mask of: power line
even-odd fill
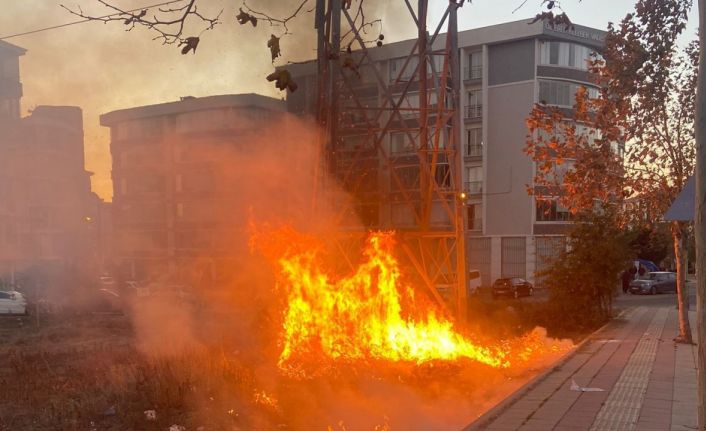
[[[91,21],[98,19],[103,19],[112,17],[117,15],[121,15],[120,11],[115,13],[95,18],[88,18],[76,21],[66,23],[58,25],[47,27],[0,37],[0,40],[3,40],[26,35],[37,33],[60,28],[66,27]],[[142,7],[126,11],[124,13],[130,13],[156,7],[168,5],[174,3],[181,1],[182,0],[172,0],[156,4]]]

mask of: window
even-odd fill
[[[540,65],[550,65],[575,68],[582,70],[588,70],[589,61],[591,60],[591,55],[594,51],[590,48],[582,45],[567,42],[551,41],[543,41],[540,46]],[[603,59],[600,55],[596,53],[597,59]]]
[[[415,223],[415,217],[413,208],[406,204],[392,204],[390,210],[391,208],[391,216],[392,224],[397,227],[408,226],[413,226]]]
[[[547,221],[570,221],[574,218],[569,210],[561,205],[556,198],[538,198],[536,200],[536,221],[540,222]]]
[[[145,174],[141,175],[136,175],[131,178],[129,182],[124,178],[121,179],[121,190],[123,195],[128,194],[151,194],[162,193],[164,190],[164,176],[155,174]]]
[[[466,149],[465,156],[471,156],[475,157],[482,156],[483,149],[482,130],[481,128],[473,128],[466,131]]]
[[[559,81],[541,80],[539,83],[539,99],[540,103],[569,107],[573,106],[575,102],[575,94],[582,85],[566,81]],[[597,88],[586,86],[589,98],[595,99],[599,96]]]
[[[401,191],[400,187],[406,190],[419,190],[420,187],[419,182],[419,166],[406,166],[404,167],[400,167],[393,169],[400,184],[394,179],[391,180],[391,187],[392,191]]]
[[[177,174],[175,180],[175,187],[177,192],[196,193],[202,194],[212,191],[216,182],[214,173],[210,170],[202,169]]]
[[[147,118],[143,119],[126,121],[119,124],[115,127],[117,131],[115,137],[118,139],[140,139],[152,137],[152,138],[160,136],[163,132],[162,117],[157,117],[155,118]],[[146,143],[155,141],[146,139],[142,141]]]
[[[468,64],[465,75],[465,79],[480,79],[482,76],[482,71],[483,67],[482,60],[482,52],[474,52],[469,54],[468,60]]]
[[[473,231],[482,230],[482,203],[472,203],[467,205],[467,215],[468,229]]]
[[[472,90],[468,92],[468,102],[466,108],[465,118],[470,119],[476,119],[482,117],[482,90],[478,89],[479,90]]]
[[[242,119],[246,113],[223,109],[209,109],[209,110],[186,112],[178,115],[173,120],[175,129],[177,133],[208,132],[213,130],[234,128],[236,124],[242,124]]]
[[[575,163],[575,159],[563,159],[561,163],[557,163],[556,159],[551,162],[551,167],[548,171],[544,173],[546,179],[549,183],[558,184],[562,184],[565,176],[567,172],[573,169]],[[540,171],[540,166],[537,166],[537,171]]]
[[[438,185],[442,188],[449,188],[451,184],[451,172],[448,164],[439,164],[435,171],[435,180]]]
[[[472,167],[466,168],[466,176],[465,191],[469,194],[482,194],[483,175],[482,168],[483,167],[479,166]]]
[[[414,75],[416,71],[418,63],[418,58],[412,56],[409,60],[405,68],[405,63],[407,60],[407,58],[402,58],[390,60],[389,67],[389,78],[391,82],[395,82],[399,76],[401,81],[409,81]],[[402,71],[404,66],[404,72]],[[401,71],[402,73],[400,77]]]
[[[409,135],[413,137],[411,140],[407,133],[390,133],[390,150],[391,154],[415,153],[415,144],[414,137],[419,135],[411,132]]]

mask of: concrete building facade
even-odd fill
[[[587,62],[593,52],[601,50],[606,35],[603,31],[578,25],[571,28],[555,27],[540,21],[528,25],[529,20],[518,21],[459,32],[458,37],[461,63],[462,79],[457,90],[461,96],[463,125],[461,150],[463,154],[463,184],[467,196],[465,220],[467,253],[467,268],[480,270],[484,286],[501,277],[522,277],[542,285],[535,277],[536,272],[546,267],[550,258],[565,247],[565,232],[572,216],[554,199],[537,199],[526,192],[532,186],[536,165],[523,151],[527,138],[526,119],[535,103],[542,101],[562,108],[571,108],[576,90],[582,85],[596,95],[598,90],[589,78]],[[315,64],[307,63],[288,67],[299,84],[299,91],[287,95],[288,110],[300,114],[315,113],[316,91]],[[384,76],[393,83],[416,40],[409,40],[370,49],[369,53]],[[369,104],[379,104],[384,95],[372,73],[360,71],[361,93]],[[400,148],[392,132],[386,139],[386,150],[390,152],[415,152],[414,148]],[[445,35],[439,35],[432,49],[442,49],[445,44]],[[413,107],[415,94],[409,92],[402,103]],[[401,98],[400,90],[393,85],[388,87],[396,100]],[[392,227],[400,223],[393,218]]]
[[[180,101],[114,111],[100,116],[100,123],[111,130],[112,177],[114,189],[113,205],[114,257],[118,274],[123,279],[148,280],[177,279],[181,282],[208,284],[209,280],[222,276],[237,253],[232,237],[247,225],[247,221],[238,219],[243,204],[239,201],[242,188],[237,177],[233,151],[251,151],[258,134],[286,110],[282,101],[254,94],[205,96],[204,98],[184,97]]]
[[[20,78],[19,58],[25,54],[27,50],[0,40],[0,122],[3,119],[19,119],[20,115],[20,102],[22,95],[22,86]]]
[[[19,70],[19,57],[25,54],[24,49],[0,41],[0,275],[3,279],[14,278],[15,271],[24,272],[36,270],[47,276],[51,274],[78,274],[92,266],[90,259],[92,244],[88,237],[87,215],[91,196],[90,173],[85,170],[83,123],[81,108],[69,106],[37,106],[25,118],[20,115],[20,104],[22,93]]]

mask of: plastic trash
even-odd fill
[[[570,390],[574,391],[585,392],[601,392],[605,390],[601,388],[591,387],[580,387],[572,377],[571,383]]]

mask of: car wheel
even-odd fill
[[[656,288],[653,286],[652,285],[650,292],[651,295],[656,295],[657,291],[656,293]]]

